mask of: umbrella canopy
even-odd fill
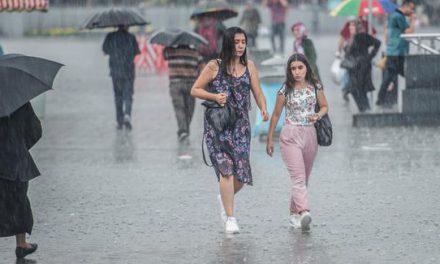
[[[126,9],[112,8],[112,9],[104,11],[97,13],[85,21],[83,28],[92,29],[97,28],[101,28],[123,26],[129,26],[144,25],[149,24],[140,14],[130,9]]]
[[[0,56],[0,117],[7,116],[32,99],[42,93],[52,88],[54,79],[58,71],[63,65],[59,63],[41,58],[27,56],[19,54],[7,54],[9,55]]]
[[[49,2],[48,0],[16,0],[12,1],[8,0],[0,0],[0,11],[17,12],[28,11],[26,12],[36,11],[40,11],[45,12],[48,10]]]
[[[224,20],[238,16],[238,12],[231,7],[228,3],[222,0],[216,0],[212,1],[200,1],[191,15],[190,18],[196,20],[202,17],[213,17],[219,20]]]
[[[181,29],[173,28],[167,28],[165,29],[161,29],[151,35],[150,39],[150,43],[155,44],[160,44],[168,47],[176,45],[192,45],[196,46],[201,45],[208,45],[208,41],[205,38],[198,34],[193,32]]]
[[[368,5],[369,0],[345,0],[336,6],[330,13],[330,15],[335,16],[365,16],[369,14],[369,10]],[[391,0],[372,0],[372,14],[377,15],[382,15],[393,12],[397,7]]]

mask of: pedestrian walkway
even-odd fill
[[[46,111],[43,123],[43,138],[32,151],[43,175],[30,183],[30,197],[34,212],[34,228],[30,242],[38,242],[39,250],[29,258],[40,264],[67,263],[107,264],[112,263],[273,263],[440,263],[438,232],[440,213],[438,206],[440,135],[437,128],[352,128],[351,110],[343,103],[340,89],[331,83],[329,70],[337,43],[337,37],[321,36],[314,39],[319,54],[318,61],[330,107],[330,113],[334,126],[334,145],[328,148],[320,148],[310,183],[310,196],[313,219],[310,233],[305,234],[289,229],[288,215],[290,182],[276,143],[274,158],[270,159],[265,153],[265,144],[253,138],[251,158],[255,186],[246,188],[237,198],[237,213],[241,234],[232,237],[224,236],[218,210],[216,178],[212,169],[205,166],[201,158],[202,108],[198,100],[188,147],[179,146],[176,136],[176,123],[168,91],[167,75],[149,75],[136,78],[132,132],[116,131],[111,81],[106,59],[102,54],[100,40],[74,39],[32,39],[40,44],[38,50],[25,39],[1,41],[5,50],[45,57],[65,64],[55,82],[54,89],[47,94]],[[0,263],[14,263],[15,238],[1,238],[0,243]]]

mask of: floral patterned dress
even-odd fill
[[[219,181],[221,175],[226,176],[233,175],[239,182],[252,185],[252,177],[249,158],[250,150],[250,145],[251,131],[249,118],[250,98],[250,92],[251,88],[249,71],[247,67],[245,72],[242,76],[238,77],[227,76],[219,71],[216,77],[209,85],[207,91],[214,93],[226,93],[229,100],[234,100],[238,107],[239,111],[237,120],[233,129],[227,130],[217,134],[214,129],[210,126],[205,117],[204,124],[204,130],[208,152],[216,174]]]

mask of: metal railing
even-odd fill
[[[417,47],[417,52],[419,53],[436,54],[440,54],[440,50],[436,46],[438,41],[440,41],[440,33],[413,33],[409,34],[402,34],[401,37],[405,39]],[[426,44],[427,41],[430,44]]]

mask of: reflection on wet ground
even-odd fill
[[[256,137],[252,139],[251,158],[254,186],[244,188],[236,197],[236,212],[241,234],[231,237],[224,235],[219,215],[217,179],[212,169],[204,165],[201,146],[203,109],[197,100],[189,142],[179,143],[176,138],[176,126],[167,83],[167,75],[138,75],[135,86],[135,100],[132,119],[133,131],[115,130],[113,94],[106,61],[101,52],[101,40],[67,39],[39,39],[41,46],[37,51],[24,40],[5,40],[5,47],[14,47],[16,52],[50,58],[66,64],[55,81],[54,90],[47,94],[46,115],[43,124],[44,136],[32,152],[43,176],[31,181],[29,193],[34,213],[34,229],[30,240],[42,246],[31,257],[41,263],[91,263],[95,264],[122,263],[220,263],[306,264],[349,263],[440,263],[439,240],[440,198],[438,194],[440,159],[440,134],[438,128],[420,127],[385,128],[352,128],[351,123],[351,107],[342,101],[340,88],[332,86],[326,70],[330,67],[337,44],[337,36],[317,36],[315,43],[319,52],[319,63],[324,81],[334,127],[334,145],[320,149],[312,172],[309,192],[313,219],[310,234],[290,229],[288,225],[290,180],[280,155],[276,140],[274,158],[265,155],[265,144]],[[0,243],[0,263],[15,263],[13,238],[1,238]],[[92,74],[85,73],[83,69],[94,69]],[[256,103],[250,117],[255,118]]]

